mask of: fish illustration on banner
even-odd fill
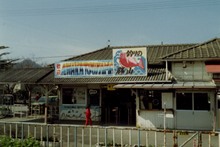
[[[147,52],[146,48],[130,48],[126,49],[114,49],[113,52],[114,72],[113,70],[114,76],[127,76],[136,75],[134,76],[141,75],[147,75]]]

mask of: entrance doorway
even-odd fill
[[[102,121],[104,124],[113,125],[135,125],[136,123],[136,108],[135,101],[136,95],[132,93],[130,89],[120,89],[112,91],[108,91],[107,89],[102,89]]]

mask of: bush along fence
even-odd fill
[[[40,143],[42,147],[43,146],[66,147],[70,147],[74,146],[85,147],[83,146],[90,147],[114,147],[118,146],[125,147],[125,146],[130,147],[171,147],[171,146],[175,147],[179,146],[182,147],[190,143],[197,147],[204,146],[208,147],[215,146],[219,146],[220,136],[217,132],[201,131],[192,131],[170,130],[151,130],[142,128],[130,127],[113,127],[91,126],[87,127],[82,125],[64,125],[50,124],[38,123],[16,122],[10,122],[0,121],[0,135],[6,135],[14,139],[20,139],[21,143],[22,143],[26,140],[25,136],[32,135],[35,141]],[[216,140],[211,141],[213,137]]]

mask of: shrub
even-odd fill
[[[10,137],[9,137],[5,135],[4,135],[0,137],[0,146],[3,147],[40,147],[40,143],[37,141],[35,141],[35,138],[32,138],[31,135],[27,136],[24,140],[25,141],[21,142],[21,139],[15,139],[15,140]]]

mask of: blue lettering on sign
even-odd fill
[[[91,70],[85,69],[85,75],[90,75],[91,74]]]
[[[74,75],[78,75],[78,68],[75,68],[75,72]]]
[[[108,70],[108,74],[113,74],[113,70]]]
[[[84,75],[84,73],[83,68],[80,68],[80,73],[78,74],[83,75]]]
[[[102,73],[102,75],[106,75],[106,70],[103,70]]]
[[[93,76],[94,75],[97,75],[98,72],[96,71],[92,71]]]

